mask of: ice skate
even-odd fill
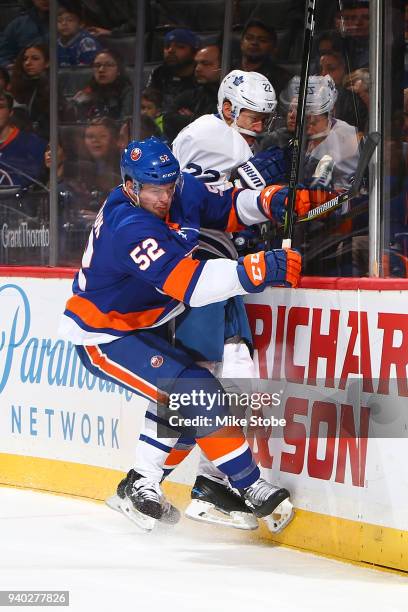
[[[279,488],[260,478],[250,486],[240,491],[243,498],[248,507],[252,510],[257,517],[266,519],[268,527],[272,532],[277,533],[283,530],[292,519],[294,515],[293,506],[289,499],[289,492],[284,488]]]
[[[160,488],[160,484],[142,476],[132,469],[127,475],[119,484],[117,489],[117,493],[106,500],[107,505],[113,509],[121,512],[131,520],[144,531],[151,531],[155,525],[157,521],[167,524],[176,524],[180,519],[180,512],[166,500]]]
[[[257,529],[258,525],[257,519],[252,511],[245,503],[241,496],[232,489],[229,484],[214,480],[202,475],[197,477],[191,492],[191,501],[185,512],[186,517],[198,521],[230,527],[238,529],[249,530]]]

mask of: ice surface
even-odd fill
[[[322,558],[294,550],[247,540],[247,534],[204,525],[185,520],[174,528],[143,535],[124,517],[101,504],[43,493],[0,487],[0,590],[70,590],[70,604],[69,611],[119,611],[177,612],[181,611],[232,612],[290,611],[365,612],[405,612],[408,608],[408,578]]]

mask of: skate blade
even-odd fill
[[[181,514],[178,510],[178,509],[173,506],[170,510],[164,510],[163,515],[161,519],[159,519],[159,523],[165,526],[169,526],[170,527],[175,525],[179,522],[181,518]]]
[[[225,513],[220,511],[211,503],[199,500],[192,500],[185,511],[185,516],[190,519],[200,522],[204,522],[210,524],[214,524],[236,529],[247,530],[254,530],[258,528],[258,523],[256,518],[253,514],[236,511],[229,513]]]
[[[151,532],[156,523],[156,519],[148,516],[136,510],[128,499],[122,499],[117,495],[113,495],[105,500],[105,502],[110,508],[123,514],[141,529],[145,532]]]
[[[279,533],[284,530],[287,526],[293,519],[295,515],[295,511],[293,506],[289,499],[286,499],[278,505],[272,513],[264,518],[269,530],[273,533]]]

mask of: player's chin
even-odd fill
[[[156,215],[160,218],[164,219],[167,215],[169,211],[169,207],[165,206],[167,207],[156,207],[155,210]]]
[[[244,139],[245,139],[247,143],[250,147],[254,145],[256,141],[256,138],[252,136],[248,135],[244,135]]]

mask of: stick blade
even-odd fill
[[[350,192],[350,196],[353,197],[358,194],[363,178],[373,154],[381,139],[381,136],[379,132],[370,132],[365,139],[360,154],[359,160],[354,179]]]

